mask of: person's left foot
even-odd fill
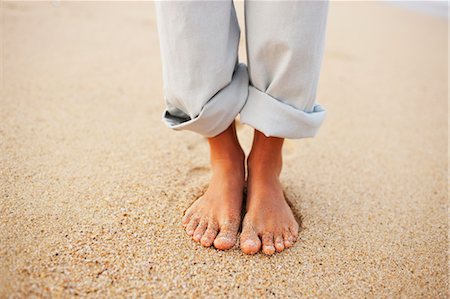
[[[286,202],[279,178],[282,165],[281,150],[282,140],[274,140],[275,144],[264,144],[264,143],[273,141],[257,135],[248,162],[248,189],[246,209],[246,213],[242,225],[242,232],[240,238],[240,247],[243,252],[247,254],[254,254],[262,248],[263,253],[270,255],[276,251],[280,252],[287,248],[291,247],[297,239],[298,235],[299,226],[290,207]]]

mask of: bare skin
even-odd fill
[[[240,225],[244,183],[245,181],[245,155],[238,141],[234,122],[230,127],[220,134],[207,140],[210,147],[210,154],[212,173],[211,181],[207,190],[203,196],[196,200],[186,212],[182,220],[182,223],[188,235],[192,236],[193,240],[200,243],[206,247],[213,245],[218,249],[225,250],[232,248],[235,244],[237,240],[237,236]]]
[[[261,249],[264,253],[270,255],[276,252],[280,252],[287,248],[291,247],[297,239],[299,226],[295,219],[293,213],[285,199],[279,178],[282,167],[282,146],[285,139],[273,137],[267,137],[256,129],[251,152],[247,161],[248,171],[248,190],[246,208],[246,214],[243,221],[242,232],[240,238],[240,247],[243,252],[249,254],[253,254],[257,252]]]
[[[248,189],[246,209],[246,214],[243,221],[240,243],[241,250],[247,254],[253,254],[261,250],[268,255],[281,251],[292,246],[297,239],[299,227],[290,208],[285,199],[279,178],[282,166],[282,146],[285,139],[273,137],[266,137],[256,129],[251,152],[247,160],[248,174]],[[188,235],[192,236],[193,240],[207,247],[214,245],[217,249],[226,250],[231,248],[235,245],[240,224],[245,176],[245,155],[238,141],[234,123],[229,128],[217,136],[208,139],[210,150],[212,177],[208,188],[204,195],[195,201],[185,214],[182,223]]]

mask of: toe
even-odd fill
[[[297,224],[294,225],[289,228],[291,229],[289,229],[294,242],[297,240],[298,236],[298,232],[299,228]]]
[[[191,219],[192,213],[189,208],[185,213],[182,219],[182,224],[185,228],[188,225]]]
[[[243,231],[240,237],[240,247],[243,252],[247,254],[254,254],[260,250],[261,246],[261,241],[257,234],[253,228],[248,226],[249,225],[244,225]]]
[[[262,250],[265,254],[270,255],[272,255],[275,251],[274,243],[273,238],[273,233],[267,232],[268,233],[264,233],[262,237]]]
[[[206,228],[207,230],[208,223],[206,220],[202,219],[197,227],[194,232],[193,237],[194,241],[199,242],[205,232]]]
[[[274,239],[275,239],[275,248],[277,252],[282,252],[280,251],[284,250],[285,246],[284,247],[284,242],[283,238],[281,234],[277,234]]]
[[[220,227],[220,231],[214,241],[214,246],[218,249],[223,250],[227,250],[233,247],[236,242],[237,238],[237,233],[239,226],[234,223],[232,224],[226,224]]]
[[[216,236],[218,231],[218,227],[214,222],[210,222],[202,238],[201,239],[201,244],[206,247],[208,247],[212,245]]]
[[[188,224],[186,228],[186,231],[188,235],[192,236],[199,223],[199,218],[195,217],[193,217]]]
[[[288,230],[284,231],[283,234],[284,244],[285,248],[289,248],[292,247],[293,243],[293,238]]]

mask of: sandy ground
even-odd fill
[[[328,117],[317,138],[286,142],[283,178],[287,197],[303,221],[300,241],[293,248],[275,256],[245,256],[238,248],[222,252],[193,243],[180,227],[180,219],[185,209],[205,190],[209,176],[207,144],[203,138],[192,133],[172,132],[159,121],[163,107],[158,40],[153,3],[23,3],[1,2],[2,76],[0,138],[0,214],[0,297],[68,297],[77,295],[95,297],[137,296],[178,298],[187,297],[235,298],[256,297],[365,297],[446,298],[447,292],[447,20],[383,3],[331,3],[325,57],[317,100],[328,109]],[[239,125],[239,135],[247,151],[251,138],[251,129]]]

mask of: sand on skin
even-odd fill
[[[447,297],[447,289],[447,25],[445,20],[383,3],[344,2],[331,4],[326,47],[317,101],[328,109],[328,116],[316,139],[286,142],[283,178],[287,196],[303,223],[300,240],[292,249],[272,257],[243,255],[237,248],[227,252],[206,249],[190,241],[179,225],[183,212],[204,190],[209,178],[208,154],[205,139],[193,133],[170,132],[160,121],[163,105],[158,42],[153,4],[140,2],[62,3],[1,2],[2,80],[0,119],[0,297],[121,296],[176,297],[301,297]],[[247,152],[251,141],[251,129],[239,125],[239,134]]]

